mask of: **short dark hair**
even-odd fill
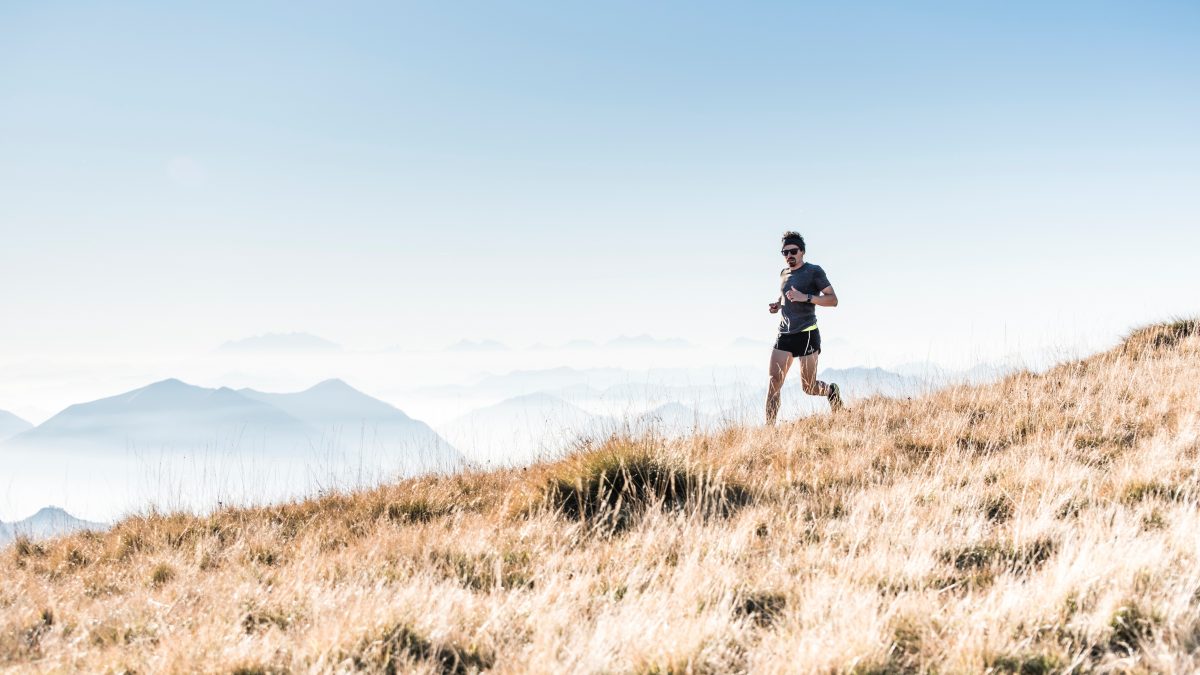
[[[805,242],[802,236],[798,232],[792,231],[785,231],[782,236],[782,244],[786,246],[790,244],[798,246],[799,250],[802,252],[806,252]]]

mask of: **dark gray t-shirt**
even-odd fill
[[[780,273],[781,315],[779,334],[790,334],[799,332],[816,324],[815,305],[806,301],[794,302],[787,300],[786,293],[789,288],[795,288],[799,293],[817,295],[825,288],[831,286],[825,272],[820,266],[806,262],[795,271],[785,267]]]

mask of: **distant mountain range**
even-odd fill
[[[0,441],[12,437],[33,427],[32,424],[7,411],[0,410]]]
[[[25,536],[35,539],[40,539],[64,535],[83,530],[106,530],[109,524],[88,521],[76,518],[61,508],[50,506],[41,509],[32,516],[13,523],[0,523],[0,546],[7,544],[18,536]]]
[[[741,349],[749,348],[760,349],[765,349],[771,347],[772,343],[770,339],[758,339],[746,337],[739,337],[730,343],[730,348]]]
[[[605,346],[610,348],[629,349],[684,349],[693,347],[692,343],[680,338],[670,338],[660,339],[644,334],[636,336],[621,336],[607,342]]]
[[[820,371],[819,378],[824,381],[836,382],[846,395],[852,397],[863,397],[871,395],[879,395],[895,397],[911,396],[922,393],[930,388],[930,382],[920,377],[906,375],[875,367],[871,368],[855,367],[843,369],[827,369]]]
[[[506,345],[494,340],[486,340],[474,341],[465,339],[447,347],[447,351],[471,352],[482,351],[505,351],[509,349]]]
[[[602,439],[616,432],[631,431],[638,433],[653,432],[667,436],[677,436],[712,427],[716,419],[678,402],[665,403],[643,413],[596,414],[556,396],[543,392],[514,397],[473,411],[438,427],[443,434],[473,460],[485,464],[520,464],[542,457],[556,455],[579,441]]]
[[[669,402],[656,407],[635,417],[631,422],[631,430],[635,432],[651,432],[667,436],[679,436],[710,429],[716,426],[718,421],[715,417],[701,413],[694,408],[675,402]]]
[[[333,434],[341,437],[341,444],[355,448],[363,446],[374,449],[405,448],[413,452],[435,455],[439,464],[458,464],[462,459],[462,455],[425,423],[410,417],[400,410],[385,402],[366,395],[339,379],[330,379],[322,382],[304,391],[295,393],[266,393],[246,388],[237,391],[244,396],[273,406],[326,435]]]
[[[416,396],[429,396],[451,398],[485,398],[500,399],[581,384],[592,384],[596,386],[606,386],[628,380],[632,373],[616,368],[600,368],[580,369],[565,367],[530,370],[518,370],[502,375],[487,375],[471,385],[443,385],[423,387],[411,392]]]
[[[576,438],[603,433],[607,422],[603,417],[592,414],[559,398],[543,393],[535,393],[508,399],[496,404],[477,409],[438,427],[439,431],[457,447],[461,448],[474,461],[484,463],[524,463],[559,451]]]
[[[285,353],[308,352],[336,352],[342,349],[338,344],[311,334],[297,332],[285,334],[269,333],[264,335],[226,342],[217,349],[218,352],[235,353],[258,353],[281,352]]]
[[[723,422],[752,423],[761,418],[767,383],[765,368],[677,368],[636,372],[615,368],[579,369],[560,367],[540,370],[523,370],[485,377],[473,384],[420,389],[417,396],[448,399],[476,408],[437,427],[440,433],[475,461],[520,463],[560,451],[581,438],[593,438],[628,429],[674,436],[712,428]],[[917,395],[932,387],[926,380],[877,368],[822,369],[818,378],[839,383],[848,401],[876,395],[899,397]],[[802,415],[827,409],[824,399],[803,395],[799,375],[794,373],[785,386],[784,403],[789,415]]]
[[[565,367],[531,370],[517,370],[503,375],[488,375],[471,384],[423,387],[410,392],[414,397],[497,401],[538,393],[547,393],[572,403],[587,399],[606,399],[613,402],[628,401],[640,405],[654,401],[675,402],[692,405],[695,401],[710,398],[727,398],[730,393],[755,392],[761,388],[765,397],[766,369],[739,366],[718,368],[679,368],[633,371],[616,368],[594,368],[580,369]],[[928,386],[927,380],[882,369],[881,368],[826,369],[819,372],[820,379],[840,382],[846,395],[860,397],[878,394],[893,396],[911,395]],[[794,373],[788,380],[788,388],[799,386],[799,378]]]
[[[541,342],[531,345],[528,349],[532,351],[549,351],[553,350],[576,351],[584,351],[610,349],[650,349],[654,350],[667,349],[689,349],[696,346],[682,338],[656,338],[646,334],[635,336],[620,336],[602,343],[588,339],[573,339],[561,344],[549,344]],[[448,348],[457,351],[475,351],[509,349],[504,344],[490,340],[475,342],[465,340]]]
[[[295,456],[311,450],[365,450],[400,453],[427,468],[447,468],[461,464],[462,456],[428,426],[384,402],[361,393],[340,380],[328,380],[302,392],[277,394],[245,389],[237,391],[228,388],[208,389],[170,378],[114,397],[71,406],[42,424],[8,439],[2,446],[42,452],[110,453],[128,450],[181,452],[259,450]]]

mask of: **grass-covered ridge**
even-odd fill
[[[0,552],[0,668],[60,672],[531,672],[922,672],[1194,671],[1200,667],[1200,333],[1194,319],[1138,330],[1116,349],[1039,374],[1019,373],[992,385],[954,387],[917,400],[864,400],[838,416],[822,415],[774,428],[738,428],[672,442],[651,438],[614,438],[559,462],[516,470],[419,479],[371,490],[258,509],[227,509],[208,515],[158,514],[125,520],[105,534],[81,534],[47,542],[18,541]]]

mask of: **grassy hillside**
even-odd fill
[[[18,541],[0,554],[0,667],[34,671],[375,672],[910,672],[1196,671],[1200,666],[1200,323],[1183,321],[1136,332],[1120,348],[1040,374],[1017,374],[990,386],[954,387],[917,401],[868,400],[837,416],[823,415],[774,428],[739,428],[679,441],[616,438],[555,464],[520,470],[431,478],[269,508],[130,518],[103,535],[82,534],[44,543]]]

